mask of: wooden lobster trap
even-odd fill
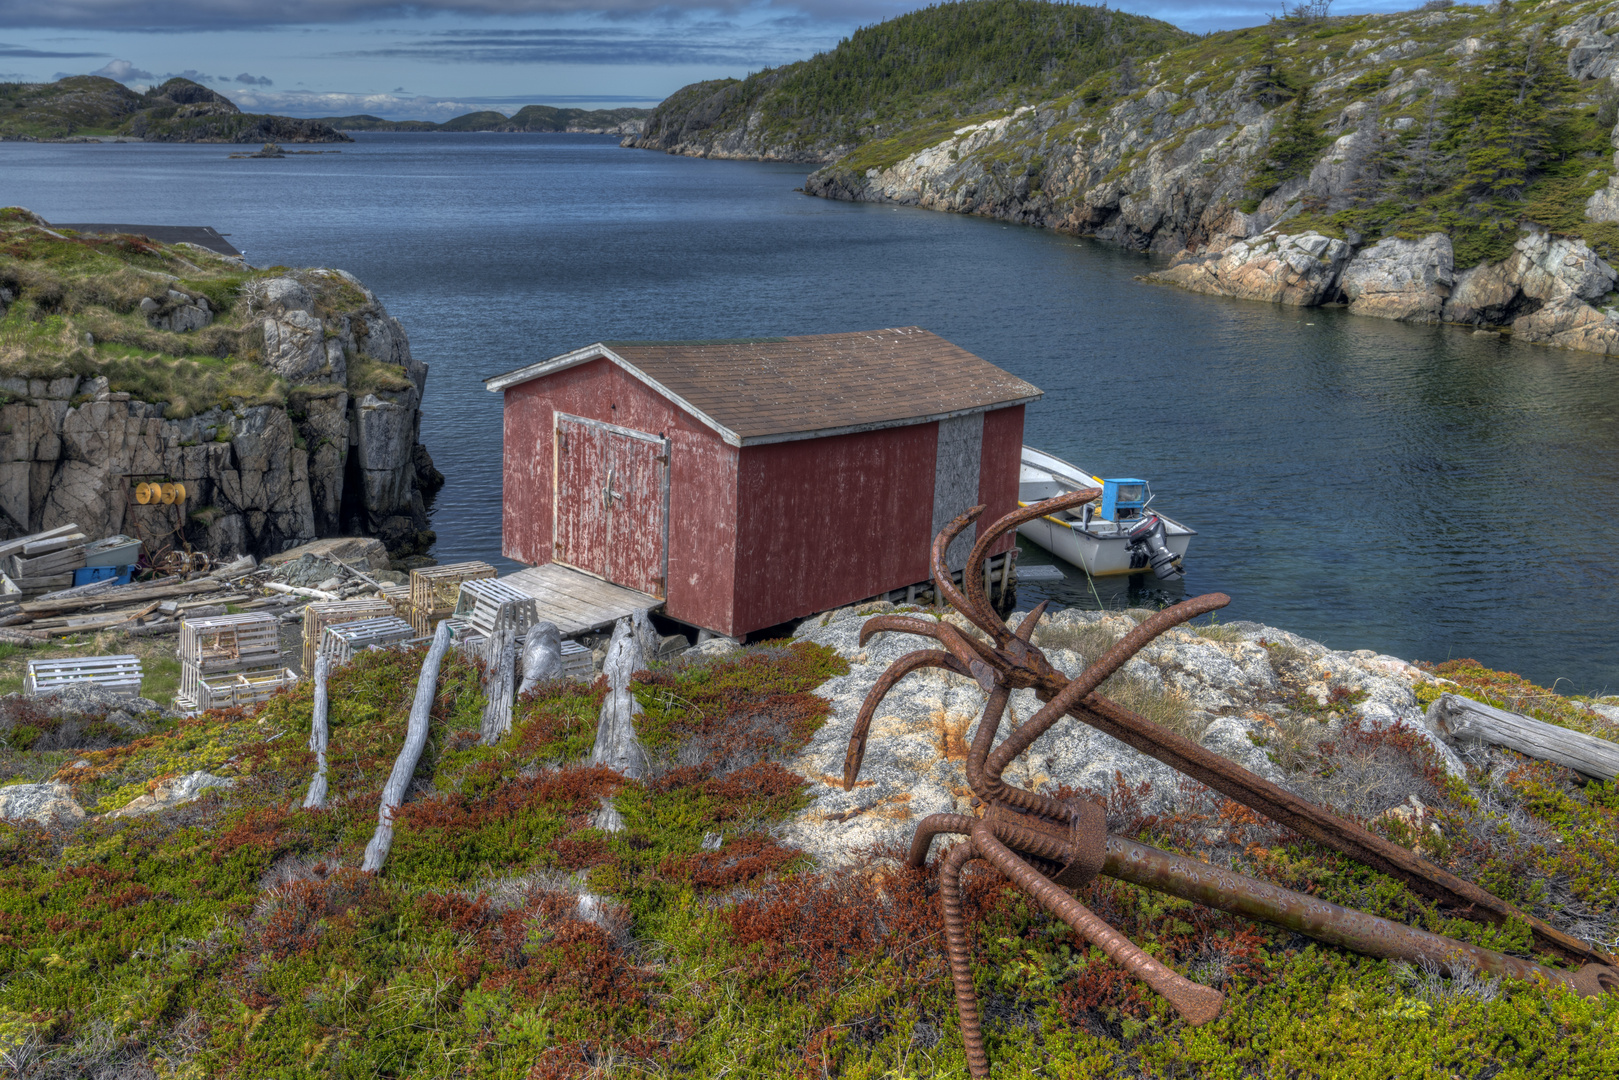
[[[385,646],[411,640],[416,636],[410,623],[393,615],[342,623],[325,627],[319,646],[319,653],[328,656],[333,667],[344,665],[351,661],[355,654],[373,646]]]
[[[481,579],[494,579],[497,575],[495,568],[481,560],[421,568],[410,571],[410,604],[419,611],[429,612],[443,610],[448,614],[455,610],[461,585],[465,582]]]
[[[304,608],[302,665],[305,672],[312,672],[324,629],[330,626],[357,621],[375,619],[397,614],[387,600],[364,599],[360,600],[317,602],[309,604]]]
[[[461,584],[453,618],[467,622],[476,631],[486,637],[491,637],[499,630],[510,626],[521,637],[540,620],[534,598],[497,579],[469,580]]]
[[[202,674],[264,667],[277,663],[281,656],[279,637],[279,621],[276,616],[266,613],[245,613],[183,620],[181,624],[177,652],[182,664]]]
[[[182,687],[175,700],[182,708],[198,710],[216,709],[253,704],[266,700],[280,690],[298,683],[299,676],[289,668],[275,667],[252,670],[202,674],[189,665],[182,665]]]

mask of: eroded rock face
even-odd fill
[[[322,320],[303,310],[292,310],[278,317],[266,317],[261,324],[265,341],[265,362],[279,374],[293,381],[312,381],[328,365]]]
[[[1417,242],[1389,237],[1355,255],[1344,269],[1341,279],[1342,290],[1349,300],[1352,313],[1410,322],[1435,323],[1440,321],[1446,299],[1454,282],[1452,246],[1449,237],[1435,232]]]
[[[1351,250],[1347,243],[1314,232],[1295,235],[1265,233],[1251,241],[1239,241],[1214,254],[1183,252],[1174,265],[1148,277],[1153,280],[1174,284],[1199,292],[1299,306],[1314,306],[1334,295]]]
[[[834,713],[788,767],[809,781],[812,803],[787,827],[786,838],[831,866],[862,862],[873,844],[907,845],[919,819],[936,812],[974,814],[964,766],[967,749],[976,735],[986,696],[975,681],[931,668],[909,675],[886,697],[873,720],[858,781],[852,791],[843,791],[842,772],[849,736],[865,696],[888,664],[919,646],[915,637],[889,632],[877,634],[863,648],[857,639],[865,617],[849,609],[804,623],[794,636],[831,647],[850,660],[850,674],[833,678],[814,691],[832,703]],[[1280,686],[1269,651],[1259,639],[1298,650],[1294,675],[1365,694],[1349,715],[1330,720],[1328,725],[1405,722],[1433,745],[1448,768],[1461,773],[1461,763],[1430,729],[1411,689],[1422,673],[1393,657],[1340,652],[1274,628],[1241,622],[1231,626],[1241,640],[1216,642],[1182,628],[1161,636],[1127,665],[1123,674],[1156,691],[1179,695],[1187,707],[1185,728],[1207,748],[1272,781],[1286,784],[1286,778],[1253,739],[1288,710],[1274,703]],[[1031,790],[1051,793],[1064,785],[1104,794],[1117,785],[1146,786],[1145,811],[1163,810],[1180,797],[1182,777],[1171,768],[1067,716],[1038,739],[1004,774],[1007,780]],[[1100,623],[1119,636],[1137,625],[1128,615],[1067,610],[1054,613],[1044,625],[1058,630]],[[1014,692],[997,741],[1041,707],[1031,690]],[[1068,676],[1078,675],[1088,659],[1068,648],[1048,648],[1046,657]]]

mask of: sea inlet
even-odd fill
[[[481,378],[601,339],[735,337],[922,325],[1045,389],[1028,413],[1026,440],[1098,473],[1150,479],[1158,508],[1198,530],[1184,582],[1166,590],[1142,580],[1090,582],[1070,567],[1064,582],[1022,595],[1076,605],[1129,606],[1219,590],[1234,597],[1222,620],[1258,619],[1344,649],[1366,648],[1430,662],[1469,656],[1570,693],[1619,691],[1619,360],[1524,345],[1455,328],[1403,326],[1326,309],[1303,310],[1193,295],[1137,281],[1157,261],[1082,238],[911,208],[828,202],[799,194],[805,166],[699,160],[625,149],[598,135],[361,134],[338,154],[230,161],[228,146],[155,144],[0,145],[1,199],[54,219],[213,225],[259,266],[339,266],[359,275],[406,325],[416,355],[432,365],[422,436],[448,481],[432,513],[441,560],[499,559],[501,415]]]

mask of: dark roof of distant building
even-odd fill
[[[146,225],[118,224],[52,223],[54,227],[98,235],[139,235],[164,244],[188,243],[232,257],[241,257],[242,253],[212,227],[201,226]]]
[[[664,342],[648,341],[602,342],[485,380],[487,388],[495,392],[599,358],[606,358],[703,421],[733,445],[752,445],[912,424],[1029,402],[1043,395],[1040,389],[934,334],[915,326],[862,332],[767,338]]]

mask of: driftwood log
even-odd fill
[[[324,808],[327,794],[328,696],[329,655],[323,652],[318,655],[314,666],[313,681],[313,710],[310,749],[317,757],[316,771],[303,804],[306,809]]]
[[[416,693],[409,716],[406,739],[382,792],[377,828],[365,851],[362,870],[369,872],[379,872],[391,847],[394,816],[400,806],[425,746],[440,666],[450,643],[450,626],[446,621],[439,624],[421,669]]]
[[[1503,746],[1539,759],[1551,761],[1598,779],[1611,780],[1619,775],[1619,744],[1507,711],[1445,692],[1428,709],[1428,719],[1440,730],[1452,738],[1477,740]]]

